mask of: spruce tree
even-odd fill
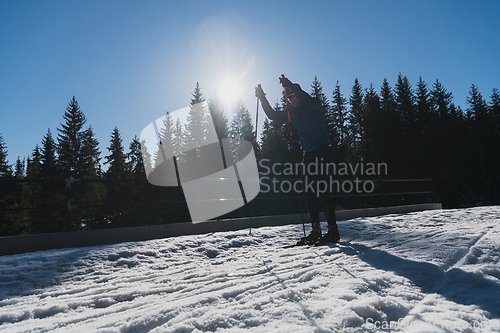
[[[255,132],[253,123],[250,112],[249,112],[244,103],[240,100],[237,104],[233,119],[232,130],[232,136],[237,138],[246,140],[254,143],[255,139]]]
[[[28,183],[28,194],[25,202],[26,206],[32,207],[49,206],[55,205],[56,203],[47,201],[47,197],[55,193],[54,188],[54,184],[32,183]],[[30,229],[32,233],[48,232],[49,228],[48,225],[48,221],[54,211],[45,211],[31,210],[27,213],[30,218]],[[37,143],[31,154],[27,159],[26,172],[26,177],[34,179],[42,178],[41,167],[42,154],[39,146]],[[51,186],[53,190],[49,190]]]
[[[131,172],[133,178],[145,178],[146,176],[142,155],[141,146],[139,139],[136,135],[130,144],[129,149],[129,153],[127,154],[128,164],[128,168]]]
[[[214,124],[216,130],[217,136],[220,140],[228,137],[229,125],[229,121],[225,111],[222,106],[216,94],[210,99],[208,107],[210,115]]]
[[[396,111],[400,123],[398,127],[399,157],[399,167],[405,170],[404,176],[409,177],[416,177],[416,174],[420,171],[416,167],[417,159],[416,161],[417,153],[415,149],[417,144],[416,121],[416,115],[413,91],[410,83],[407,77],[399,73],[395,87],[395,102]]]
[[[104,174],[104,178],[115,179],[119,179],[128,178],[129,172],[121,136],[117,127],[115,127],[112,132],[110,141],[110,145],[107,149],[110,155],[105,156],[105,160],[104,164],[110,165]],[[130,191],[127,183],[119,182],[113,182],[106,184],[106,198],[105,202],[110,203],[122,203],[130,200]],[[109,226],[114,227],[122,227],[128,225],[128,208],[124,207],[115,207],[104,211],[104,215],[108,216],[111,221]]]
[[[160,131],[159,132],[159,138],[162,145],[164,147],[169,150],[172,149],[174,140],[174,126],[172,117],[168,111],[165,116],[162,119],[162,126]]]
[[[492,147],[494,147],[491,154],[492,165],[496,166],[500,165],[500,94],[498,89],[494,88],[490,97],[489,112],[493,120],[493,138],[491,144]],[[494,172],[491,176],[492,185],[493,191],[493,199],[495,203],[500,201],[500,175],[498,172]]]
[[[285,139],[284,134],[289,133],[289,129],[284,122],[276,121],[271,121],[266,118],[263,125],[263,128],[260,140],[261,142],[261,158],[269,160],[270,164],[277,163],[283,163],[292,162],[290,157],[289,146]],[[277,103],[274,108],[276,112],[280,112],[281,106]]]
[[[99,143],[91,126],[81,134],[81,145],[79,164],[79,177],[88,179],[99,178],[102,176],[101,165],[101,152],[99,148]],[[94,205],[103,203],[105,199],[105,190],[107,184],[95,182],[86,182],[78,184],[72,191],[80,204],[85,205]],[[80,220],[84,221],[86,228],[100,228],[104,222],[103,209],[99,207],[90,207],[86,208],[82,208],[78,210]]]
[[[428,137],[430,129],[430,123],[432,122],[431,113],[431,109],[430,92],[427,83],[420,76],[418,81],[415,96],[415,104],[417,127],[419,129],[419,133],[422,138]]]
[[[56,153],[57,147],[55,142],[52,136],[50,129],[48,129],[47,133],[42,140],[42,144],[40,160],[40,174],[41,178],[45,178],[49,179],[54,178],[58,178],[59,174],[57,166],[57,160]]]
[[[433,111],[437,113],[440,118],[444,118],[448,117],[449,113],[449,107],[452,102],[452,93],[447,91],[444,87],[439,80],[436,80],[431,91],[431,100]]]
[[[333,147],[337,150],[342,150],[341,147],[345,146],[347,142],[348,131],[347,126],[347,101],[341,92],[341,88],[338,81],[333,92],[332,105],[326,119],[327,130],[328,130]]]
[[[178,160],[181,160],[183,155],[183,153],[182,153],[185,148],[185,134],[182,123],[181,123],[180,119],[177,119],[174,129],[173,138],[172,136],[173,144],[172,142],[174,157],[175,155]]]
[[[370,87],[365,91],[363,104],[364,112],[364,150],[363,154],[368,160],[370,162],[380,161],[382,155],[380,150],[384,148],[380,139],[383,129],[383,124],[380,120],[380,99],[372,84],[370,84]]]
[[[311,96],[318,99],[320,101],[325,119],[325,123],[330,140],[331,143],[334,148],[338,145],[338,138],[335,126],[337,122],[327,97],[323,92],[323,88],[320,81],[318,79],[316,75],[311,86]]]
[[[398,171],[398,156],[399,150],[398,143],[401,124],[399,120],[395,105],[395,99],[393,90],[386,78],[384,78],[381,88],[380,97],[381,104],[380,113],[380,119],[383,124],[384,130],[380,139],[381,143],[384,148],[382,152],[383,156],[382,157],[381,162],[387,163],[389,172],[394,176],[397,175],[402,175],[396,171]]]
[[[128,167],[126,161],[126,155],[124,152],[124,148],[122,144],[122,139],[118,128],[115,126],[111,135],[110,146],[106,148],[109,151],[109,155],[105,156],[105,160],[104,164],[109,164],[108,170],[104,173],[106,178],[127,178],[128,174]]]
[[[414,123],[416,122],[416,118],[414,104],[414,97],[412,88],[410,83],[407,77],[399,73],[395,87],[396,99],[396,110],[399,114],[404,125],[405,125],[409,128],[413,128]]]
[[[0,133],[0,178],[10,178],[12,175],[12,170],[10,166],[7,161],[7,148],[5,144],[4,139]],[[0,215],[0,236],[7,236],[15,234],[17,232],[13,228],[13,223],[15,220],[11,213],[7,212],[7,213],[2,212]],[[12,188],[3,184],[0,187],[0,207],[10,206],[12,201],[11,196]]]
[[[37,143],[35,147],[32,152],[31,157],[28,157],[26,170],[27,178],[41,178],[42,176],[41,171],[41,167],[42,153]]]
[[[349,130],[349,134],[352,140],[353,147],[355,152],[354,158],[359,160],[363,158],[364,142],[364,121],[363,94],[363,88],[356,77],[354,84],[352,88],[351,95],[349,99],[350,110],[348,116]]]
[[[493,87],[492,94],[490,97],[491,99],[489,106],[490,111],[494,120],[495,125],[497,133],[500,133],[500,93],[498,89]]]
[[[416,116],[417,122],[415,126],[415,132],[417,136],[417,148],[418,152],[417,154],[419,163],[420,175],[423,177],[432,177],[433,173],[432,168],[434,154],[432,152],[435,146],[432,140],[433,130],[433,124],[434,120],[431,113],[431,109],[430,92],[427,83],[420,76],[418,81],[415,95],[416,101],[415,99]]]
[[[195,149],[199,152],[200,147],[205,146],[208,133],[207,132],[206,113],[207,111],[204,104],[205,100],[198,82],[197,83],[194,92],[192,93],[192,97],[190,105],[190,110],[187,119],[187,123],[185,127],[186,137],[186,144],[189,150]]]
[[[237,154],[239,151],[238,147],[240,146],[239,140],[246,140],[250,142],[253,146],[255,151],[257,150],[257,146],[255,142],[255,132],[253,122],[250,113],[243,102],[240,99],[236,104],[235,109],[228,134],[231,144],[231,149],[233,152],[233,156],[236,160],[232,161],[235,162],[242,158],[242,157]],[[228,157],[229,156],[225,156],[227,162]]]
[[[173,119],[169,112],[167,112],[162,121],[163,123],[162,129],[160,132],[160,140],[165,143],[171,146],[173,144],[173,140],[174,126]]]
[[[327,115],[329,111],[330,107],[328,99],[324,93],[323,94],[323,89],[321,83],[316,76],[315,77],[311,86],[311,94],[310,94],[313,98],[317,98],[320,102],[322,106],[324,114]]]
[[[8,156],[7,148],[4,140],[2,135],[0,133],[0,178],[8,178],[12,176],[12,170],[11,165],[8,164],[7,156]]]
[[[60,171],[58,167],[56,152],[57,146],[52,136],[50,129],[48,129],[46,134],[42,140],[42,146],[40,150],[40,157],[36,157],[36,150],[33,155],[33,162],[39,160],[39,177],[46,179],[60,178]],[[66,184],[56,183],[43,183],[39,184],[30,184],[34,198],[34,202],[33,206],[53,206],[65,201],[66,193]],[[48,232],[59,232],[64,230],[65,212],[60,210],[49,210],[42,213],[37,211],[30,212],[32,230],[39,233]],[[71,200],[83,205],[82,198],[81,188],[75,186],[71,188]]]
[[[494,149],[491,145],[494,140],[494,121],[486,102],[477,88],[474,84],[470,87],[469,95],[467,98],[467,102],[469,106],[468,111],[474,121],[473,136],[472,142],[476,141],[472,148],[478,153],[475,154],[475,165],[481,168],[476,168],[476,172],[481,175],[482,182],[477,182],[482,184],[480,192],[481,194],[488,195],[489,190],[488,181],[492,172],[496,172],[496,168],[492,168],[491,154]]]
[[[17,178],[25,178],[25,159],[21,160],[19,156],[18,156],[16,160],[16,161],[14,169],[14,177]]]
[[[75,178],[80,177],[78,167],[81,154],[82,138],[82,128],[86,121],[86,117],[81,110],[74,96],[73,96],[66,109],[64,116],[65,123],[61,124],[61,128],[58,128],[59,133],[58,140],[58,160],[63,178]]]
[[[92,126],[88,126],[90,127],[81,134],[81,142],[82,144],[80,154],[80,162],[79,167],[80,177],[85,178],[97,178],[101,177],[101,168],[100,164],[101,158],[101,152],[99,148],[99,143],[93,130]]]
[[[29,202],[30,192],[29,186],[33,184],[25,183],[18,183],[14,184],[6,184],[10,193],[7,195],[13,201],[7,206],[16,207],[25,207],[30,206]],[[7,215],[11,220],[11,226],[12,234],[27,234],[31,233],[31,221],[29,211],[23,210],[22,211],[12,212],[3,212],[0,215]],[[15,163],[13,176],[18,179],[22,179],[25,178],[25,158],[22,159],[18,156]],[[1,190],[0,191],[0,197],[4,195]],[[0,207],[4,205],[1,204],[2,200],[0,199]],[[2,220],[1,216],[0,220]]]

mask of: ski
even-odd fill
[[[313,245],[308,243],[307,243],[303,241],[298,241],[297,243],[289,245],[284,246],[281,248],[291,248],[301,246],[308,246]]]
[[[319,244],[318,242],[312,243],[306,243],[302,241],[298,241],[297,243],[289,245],[284,246],[281,248],[291,248],[300,246],[315,247],[325,246],[338,245],[342,245],[349,244],[353,239],[345,241],[341,241],[334,243],[331,242],[327,243]]]

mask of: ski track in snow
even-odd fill
[[[302,225],[294,225],[254,229],[251,236],[247,230],[73,249],[54,250],[0,257],[0,331],[15,332],[344,332],[500,332],[500,206],[467,209],[430,211],[356,219],[338,222],[343,242],[338,245],[281,249],[283,245],[292,243],[302,235]]]

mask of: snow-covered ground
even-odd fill
[[[0,257],[0,331],[17,332],[33,331],[40,332],[252,332],[489,332],[500,331],[500,207],[484,207],[471,209],[432,211],[341,221],[338,225],[345,243],[321,247],[282,249],[282,245],[294,242],[302,233],[302,225],[255,228],[250,236],[246,230],[86,248],[55,250]]]

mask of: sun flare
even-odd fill
[[[238,80],[234,79],[233,77],[227,76],[218,84],[216,90],[217,96],[225,110],[230,111],[234,107],[239,97],[240,99],[241,89]]]

